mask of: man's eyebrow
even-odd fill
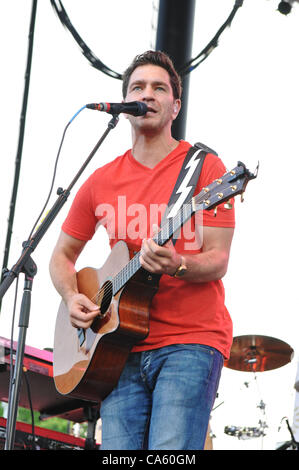
[[[170,88],[170,86],[167,82],[159,80],[160,81],[154,81],[153,84],[157,86],[158,85],[162,85],[168,88]]]
[[[168,88],[170,88],[170,86],[167,82],[159,80],[155,80],[150,83],[155,86],[162,85]],[[146,82],[146,80],[140,79],[136,80],[135,80],[131,83],[130,84],[130,88],[136,85],[144,85]]]
[[[141,79],[139,80],[134,80],[134,81],[130,83],[130,87],[131,87],[137,84],[144,84],[145,82],[145,80],[141,80]]]

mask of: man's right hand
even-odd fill
[[[66,303],[68,308],[70,317],[70,321],[73,327],[80,328],[86,329],[90,327],[94,320],[100,313],[100,308],[87,297],[84,294],[76,293],[69,297]]]

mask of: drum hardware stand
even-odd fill
[[[266,405],[265,403],[261,398],[260,401],[256,408],[259,408],[260,409],[262,416],[258,423],[259,425],[258,429],[260,434],[261,440],[261,448],[263,448],[263,440],[265,435],[266,437],[265,429],[269,427],[268,426],[266,422],[266,411],[265,413]],[[260,390],[259,390],[256,372],[254,370],[253,375],[254,373],[254,378],[257,388],[259,394],[260,394]]]
[[[265,430],[268,426],[265,420],[265,411],[266,405],[262,399],[256,407],[260,409],[264,419],[260,418],[258,422],[258,426],[256,427],[229,426],[225,426],[224,431],[227,434],[233,436],[238,437],[239,440],[245,440],[253,438],[257,438],[261,437],[262,439],[261,447],[263,448],[263,439],[266,434]],[[248,381],[244,382],[244,386],[248,389],[250,385]],[[256,375],[254,372],[254,380],[258,381]],[[255,361],[252,359],[252,364]]]
[[[266,437],[265,429],[269,427],[268,426],[265,420],[260,419],[258,423],[259,425],[260,437],[261,435],[262,441],[262,449],[263,447],[263,439],[265,435]],[[265,419],[265,408],[266,406],[262,399],[259,404],[258,403],[257,408],[261,408],[260,409]]]
[[[24,272],[25,276],[24,286],[19,323],[19,333],[13,377],[9,386],[8,411],[6,433],[6,438],[4,450],[13,450],[15,440],[17,411],[19,400],[23,361],[27,330],[29,323],[31,300],[31,295],[33,283],[33,279],[37,271],[36,265],[32,259],[31,255],[60,211],[67,200],[73,187],[100,146],[111,130],[115,128],[119,120],[118,115],[114,115],[109,122],[107,128],[66,190],[58,188],[57,192],[58,198],[32,237],[22,244],[23,249],[20,257],[12,269],[6,271],[5,275],[0,285],[0,301],[19,274]]]

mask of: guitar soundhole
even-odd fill
[[[98,333],[98,332],[103,325],[109,321],[111,315],[109,314],[110,310],[109,308],[112,300],[113,295],[112,286],[112,281],[106,281],[101,288],[97,296],[96,301],[97,304],[100,308],[100,313],[95,319],[92,324],[90,328],[94,333]]]
[[[101,288],[101,298],[99,299],[100,303],[100,308],[101,316],[105,316],[108,310],[112,300],[113,293],[113,289],[112,282],[110,281],[106,281]]]

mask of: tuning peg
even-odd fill
[[[217,205],[214,209],[214,217],[218,216],[217,215],[217,207],[218,209]]]
[[[224,204],[225,209],[228,209],[229,210],[233,208],[233,206],[230,199]]]
[[[242,191],[241,196],[241,203],[245,202],[244,201],[244,194]]]

